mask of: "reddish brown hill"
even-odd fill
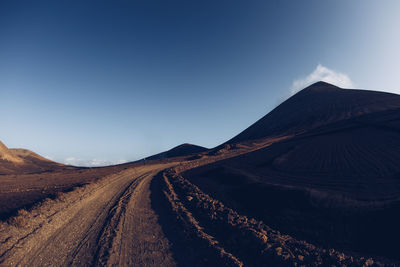
[[[23,162],[23,160],[14,153],[11,151],[0,141],[0,160],[3,161],[7,161],[14,164],[19,164]]]
[[[9,174],[35,173],[39,172],[48,171],[52,171],[62,169],[70,169],[74,167],[72,167],[63,165],[49,160],[29,150],[25,149],[10,149],[5,146],[1,141],[0,143],[0,175]]]

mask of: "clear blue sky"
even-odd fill
[[[61,162],[85,164],[107,164],[123,160],[135,160],[170,148],[181,143],[188,142],[212,148],[234,136],[271,110],[293,91],[295,81],[305,84],[321,74],[345,78],[355,87],[400,93],[400,1],[188,1],[30,1],[0,1],[0,140],[10,147],[24,147]]]

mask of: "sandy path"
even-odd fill
[[[149,183],[155,174],[166,166],[154,165],[128,170],[112,176],[104,185],[95,187],[89,192],[84,191],[79,194],[72,194],[72,199],[67,197],[67,203],[50,205],[49,209],[54,209],[42,222],[28,230],[22,229],[8,229],[9,238],[0,235],[3,241],[0,247],[0,266],[68,266],[109,265],[116,264],[120,266],[128,265],[145,266],[173,265],[173,260],[169,248],[168,241],[164,236],[160,227],[157,222],[157,216],[151,208],[150,199]],[[3,228],[2,234],[7,233]]]
[[[175,266],[169,247],[169,242],[165,237],[160,225],[158,223],[158,217],[151,207],[149,183],[153,177],[149,175],[139,182],[132,193],[127,204],[125,212],[120,219],[117,227],[115,236],[112,242],[112,246],[106,254],[110,255],[106,265],[111,266]]]

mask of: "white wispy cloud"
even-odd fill
[[[314,71],[308,75],[299,79],[294,80],[291,89],[291,94],[295,94],[300,90],[314,83],[319,81],[323,81],[344,88],[356,88],[353,82],[347,74],[336,71],[328,68],[320,64],[318,64]]]
[[[120,160],[114,160],[94,159],[81,159],[73,157],[68,157],[62,162],[65,164],[69,165],[78,166],[93,167],[106,166],[120,164],[126,163],[127,161],[122,159]]]

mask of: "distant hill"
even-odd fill
[[[29,150],[25,149],[8,149],[0,140],[0,174],[13,174],[32,173],[62,169],[70,169],[75,167],[68,166],[58,163],[49,160]]]
[[[347,119],[375,112],[395,109],[400,107],[400,95],[382,92],[351,89],[343,89],[328,83],[322,82],[318,82],[304,89],[288,99],[262,118],[226,143],[230,144],[255,140],[267,137],[289,135],[302,133],[314,128],[337,121]]]
[[[208,149],[207,148],[191,144],[186,143],[175,147],[167,151],[151,156],[146,158],[146,160],[157,160],[175,157],[180,157],[203,152],[208,151]]]
[[[1,162],[8,162],[11,164],[22,164],[24,160],[10,150],[0,141],[0,158]]]

